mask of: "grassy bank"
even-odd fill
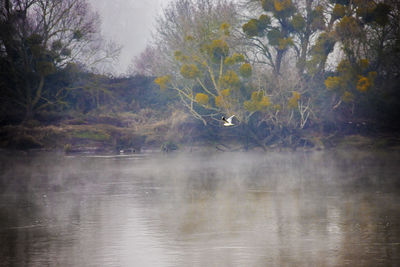
[[[186,123],[188,117],[183,112],[176,111],[169,116],[162,116],[151,110],[142,110],[138,113],[125,113],[102,115],[89,115],[71,119],[64,119],[51,124],[44,125],[38,121],[29,121],[16,125],[8,125],[0,127],[0,148],[23,150],[32,149],[63,150],[66,152],[76,152],[91,151],[101,153],[113,153],[123,150],[135,152],[139,151],[144,147],[156,147],[160,148],[164,143],[185,143],[187,138],[187,131],[191,126]]]
[[[185,113],[178,111],[163,116],[151,110],[142,110],[139,114],[123,113],[111,115],[85,116],[78,118],[61,120],[53,124],[43,125],[36,121],[31,121],[16,125],[9,125],[0,127],[0,147],[7,149],[25,150],[34,149],[57,150],[69,153],[80,152],[107,153],[118,153],[122,151],[130,153],[139,152],[144,148],[150,148],[162,151],[171,151],[185,148],[200,147],[220,151],[236,151],[245,150],[240,140],[228,135],[215,138],[215,133],[210,133],[209,129],[193,122]],[[308,141],[300,146],[291,147],[283,146],[278,143],[269,145],[268,150],[316,150],[336,148],[400,149],[400,136],[395,134],[380,134],[370,135],[354,134],[342,135],[336,134],[324,135],[314,132],[307,132],[301,137]],[[256,147],[249,147],[250,151],[260,149]]]

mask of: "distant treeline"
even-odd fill
[[[173,96],[160,92],[159,88],[154,84],[154,77],[148,77],[139,75],[131,77],[117,78],[111,78],[107,76],[80,71],[69,73],[65,69],[64,71],[54,74],[48,76],[44,89],[46,93],[44,97],[47,99],[54,99],[52,103],[45,101],[39,101],[39,105],[42,103],[45,107],[35,110],[29,120],[37,120],[45,124],[53,123],[59,120],[81,116],[87,114],[91,115],[130,112],[134,113],[145,108],[157,110],[161,112],[166,110],[167,106],[173,102]],[[1,103],[2,107],[2,111],[0,121],[2,125],[23,123],[27,119],[25,110],[13,105],[12,101],[4,99],[5,101]]]

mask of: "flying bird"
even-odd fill
[[[224,126],[233,126],[234,124],[233,125],[232,120],[235,115],[230,116],[227,120],[223,115],[222,117],[223,122],[224,120]]]

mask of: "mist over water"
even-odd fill
[[[400,153],[385,151],[378,152],[334,150],[336,151],[297,152],[189,154],[146,154],[123,156],[66,156],[62,154],[44,153],[21,155],[3,153],[0,157],[0,265],[5,266],[344,266],[400,265]]]

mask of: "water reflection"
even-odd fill
[[[36,155],[2,155],[0,210],[0,255],[3,266],[209,266],[357,266],[398,265],[400,261],[400,243],[399,154],[394,152],[329,151],[327,152],[299,153],[178,155],[170,156],[152,155],[125,157],[68,157],[61,155],[44,153]]]

